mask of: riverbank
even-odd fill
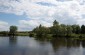
[[[60,38],[64,37],[62,38],[69,38],[77,40],[85,40],[85,34],[76,34],[66,35],[68,36],[64,35],[66,36],[60,35],[62,36],[56,36],[51,34],[41,35],[37,36],[35,33],[27,32],[17,32],[15,36],[28,36],[36,38],[45,39],[52,40],[54,38],[58,38],[56,37]],[[0,32],[0,36],[8,36],[8,32]]]
[[[70,39],[81,40],[85,40],[85,34],[77,34],[65,35],[61,35],[59,36],[51,34],[47,34],[43,35],[42,33],[42,35],[38,35],[34,33],[29,34],[30,38],[31,37],[42,39],[46,39],[51,40],[55,38],[55,39],[58,38],[65,38]]]
[[[25,31],[23,32],[18,32],[14,35],[17,36],[29,36],[29,32]],[[9,34],[10,33],[6,31],[2,31],[1,33],[0,31],[0,36],[8,36]]]

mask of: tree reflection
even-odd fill
[[[80,41],[78,40],[69,39],[63,38],[58,38],[54,39],[51,41],[54,51],[58,51],[56,50],[62,47],[66,47],[68,49],[72,47],[79,47],[80,45]],[[84,41],[84,43],[85,43],[85,42]]]
[[[83,48],[85,48],[85,40],[82,40],[81,43]]]
[[[10,36],[9,39],[9,43],[12,44],[16,44],[17,42],[17,37],[15,36]]]

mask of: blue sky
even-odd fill
[[[28,31],[31,30],[37,26],[41,24],[44,26],[50,27],[51,25],[52,27],[52,23],[55,19],[56,20],[60,23],[67,24],[72,24],[70,25],[74,24],[78,24],[80,25],[85,24],[85,1],[83,0],[0,0],[0,31],[9,30],[9,28],[11,25],[15,25],[18,26],[19,30],[22,31],[20,30],[24,31]]]
[[[20,16],[13,14],[8,13],[10,14],[7,13],[0,13],[0,20],[3,21],[7,22],[11,25],[15,25],[19,24],[18,21],[21,20],[25,19],[26,21],[28,19],[26,15],[18,15]]]

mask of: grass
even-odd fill
[[[75,40],[85,40],[85,34],[71,34],[70,37],[68,35],[67,37]],[[23,32],[18,32],[16,36],[24,36],[37,37],[38,38],[35,33]],[[42,37],[50,40],[52,39],[57,37],[58,36],[54,37],[53,36],[52,34],[46,34],[45,36],[47,37]],[[0,33],[0,36],[8,36],[8,33],[2,34],[4,33]],[[59,38],[65,37],[66,36],[61,35],[63,36]],[[40,34],[39,38],[41,36]]]
[[[29,36],[29,33],[17,33],[16,37],[17,36]],[[0,34],[0,36],[8,36],[8,34]]]

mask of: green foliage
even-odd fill
[[[72,30],[73,28],[72,32],[78,34],[80,33],[80,26],[78,25],[72,25]]]
[[[6,31],[1,31],[0,34],[0,36],[7,36],[8,34],[8,32]]]
[[[81,33],[82,34],[85,34],[85,26],[83,25],[82,24],[81,29],[79,25],[71,25],[59,24],[59,22],[58,22],[55,20],[54,19],[53,26],[49,27],[45,27],[40,24],[38,27],[34,28],[32,32],[35,33],[36,36],[41,37],[47,38],[56,37],[54,38],[59,37],[79,37]],[[49,33],[50,35],[50,37],[45,37],[48,36]]]
[[[51,29],[51,34],[53,34],[55,36],[60,36],[61,34],[61,27],[58,25],[54,26],[52,26]]]
[[[17,26],[10,26],[9,36],[10,35],[16,35],[17,31],[18,27],[17,29]]]
[[[59,21],[58,23],[56,20],[53,22],[53,26],[59,25]]]
[[[67,36],[71,36],[72,32],[72,27],[69,25],[68,24],[66,30],[67,28]]]
[[[32,32],[30,33],[29,34],[30,37],[34,37],[35,35],[36,34]]]
[[[40,24],[39,27],[37,27],[32,31],[37,34],[35,35],[38,37],[45,37],[49,32],[50,34],[50,29],[46,27],[45,27]]]
[[[17,36],[29,36],[29,33],[27,32],[17,32]]]
[[[39,38],[43,37],[41,38],[48,38],[49,39],[59,37],[82,37],[80,36],[84,37],[85,35],[85,25],[82,25],[81,27],[78,25],[71,25],[59,24],[59,22],[58,22],[55,20],[54,19],[53,26],[49,27],[42,26],[41,24],[37,27],[32,30],[32,31],[28,33],[29,32],[17,32],[18,29],[17,26],[10,26],[9,31],[9,32],[6,31],[0,32],[0,35],[9,35],[7,34],[11,35],[15,35],[26,36],[30,35],[28,36],[34,36]]]
[[[84,34],[85,34],[85,26],[83,24],[81,27],[81,33]]]
[[[60,31],[61,29],[61,36],[65,36],[67,33],[67,26],[63,24],[60,25],[61,27]]]

